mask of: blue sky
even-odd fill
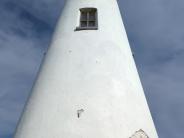
[[[184,99],[184,29],[184,20],[183,16],[184,10],[184,0],[119,0],[119,4],[130,43],[131,47],[135,54],[135,59],[151,112],[160,138],[180,138],[184,137],[184,117]],[[0,0],[0,85],[0,138],[11,138],[26,100],[29,94],[34,81],[42,59],[44,51],[46,51],[50,41],[55,25],[63,6],[63,0]]]

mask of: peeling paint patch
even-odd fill
[[[149,138],[147,134],[141,129],[138,131],[137,131],[130,137],[128,138]]]

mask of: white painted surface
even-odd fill
[[[141,129],[145,131],[150,138],[158,138],[146,101],[144,94],[138,75],[131,52],[126,34],[116,0],[67,0],[56,30],[52,43],[46,56],[39,75],[19,125],[14,138],[128,138]],[[78,24],[79,20],[79,8],[94,7],[98,9],[98,20],[99,30],[74,31]],[[80,116],[78,119],[78,112],[80,112]]]

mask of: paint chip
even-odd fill
[[[80,118],[82,113],[84,112],[84,109],[79,109],[81,110],[77,110],[77,117]]]

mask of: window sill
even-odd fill
[[[90,30],[98,30],[98,27],[76,27],[75,31]]]

